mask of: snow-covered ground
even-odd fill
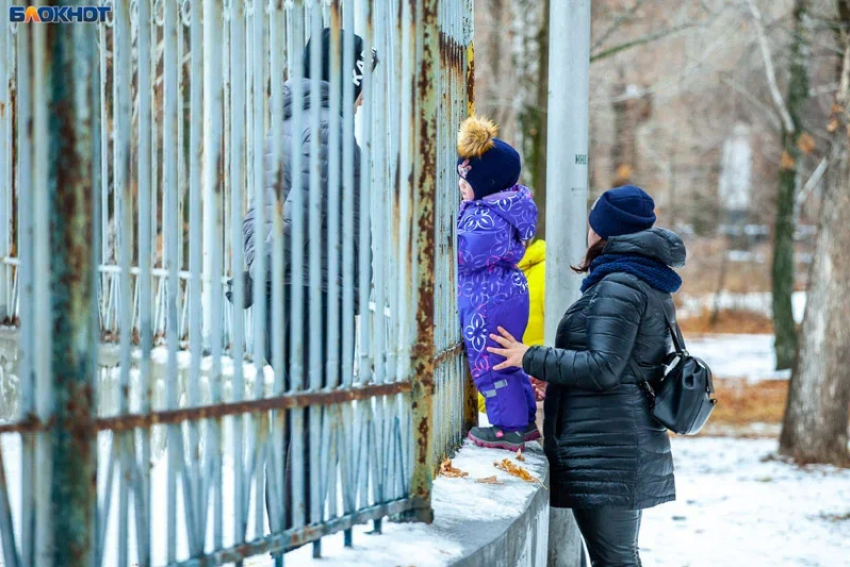
[[[717,304],[721,310],[749,311],[770,317],[772,313],[772,297],[770,292],[733,293],[724,291],[719,294],[712,293],[696,296],[681,294],[676,296],[680,304],[677,315],[680,319],[684,319],[702,314],[705,309],[711,309]],[[797,322],[802,322],[806,303],[806,292],[793,292],[792,299],[793,316]]]
[[[664,567],[850,567],[850,471],[826,467],[801,468],[775,460],[768,460],[776,448],[776,441],[721,438],[674,438],[673,443],[678,501],[645,511],[640,543],[643,564]],[[419,525],[384,523],[384,536],[365,535],[371,528],[365,526],[355,530],[355,550],[343,550],[341,535],[332,536],[323,542],[324,560],[312,561],[309,547],[287,554],[288,564],[336,567],[360,565],[396,567],[400,551],[410,564],[418,567],[445,565],[460,551],[452,540],[435,540],[433,529]],[[438,526],[446,522],[440,515],[449,514],[454,518],[479,497],[466,490],[480,486],[463,482],[459,479],[438,479],[435,493],[453,488],[435,503]],[[488,474],[489,458],[476,462],[476,453],[469,453],[454,463],[474,476]],[[487,515],[513,512],[501,504],[478,511]],[[265,560],[259,558],[247,565],[266,566]]]
[[[322,539],[323,559],[312,560],[312,546],[306,546],[285,555],[286,565],[326,567],[390,567],[413,565],[417,567],[438,567],[448,565],[462,556],[464,551],[464,536],[458,525],[469,526],[476,522],[485,525],[489,521],[518,517],[526,507],[530,498],[540,489],[537,485],[527,483],[495,468],[492,462],[512,456],[506,452],[478,448],[467,442],[452,461],[454,467],[468,473],[469,477],[461,478],[438,477],[433,484],[432,497],[435,519],[432,525],[383,523],[383,536],[368,535],[371,526],[360,526],[354,530],[354,548],[345,549],[341,533]],[[528,451],[523,466],[539,479],[544,474],[546,463],[542,451]],[[503,485],[477,484],[476,479],[495,476]],[[253,567],[271,567],[271,561],[258,558],[251,562],[245,562]]]
[[[645,564],[663,567],[850,567],[850,471],[826,467],[801,468],[773,460],[765,460],[776,448],[776,441],[720,438],[675,438],[673,444],[678,501],[645,511],[640,541],[642,558]]]
[[[776,441],[726,438],[674,438],[673,443],[678,501],[645,511],[640,542],[644,564],[665,567],[850,567],[850,471],[826,467],[799,467],[769,458],[776,449]],[[287,554],[287,565],[327,567],[416,565],[422,567],[447,565],[463,553],[463,542],[458,540],[458,525],[517,514],[535,487],[514,479],[492,468],[494,452],[468,447],[454,460],[454,465],[470,474],[464,479],[438,478],[433,489],[436,518],[434,525],[384,523],[383,535],[369,535],[372,526],[355,527],[354,549],[344,549],[340,533],[323,539],[323,560],[312,561],[310,545]],[[6,442],[3,446],[10,486],[19,486],[19,445]],[[502,486],[478,484],[473,479],[494,475],[508,483]],[[529,454],[528,468],[539,475],[543,456]],[[246,561],[246,566],[261,567],[272,565],[267,555]],[[164,541],[156,538],[157,564],[163,564]],[[157,517],[165,517],[162,504],[155,511]],[[165,484],[157,467],[152,474]],[[105,564],[115,565],[111,552]],[[164,496],[160,493],[155,500],[158,505]],[[17,496],[11,504],[17,508]]]
[[[400,565],[422,567],[448,566],[469,551],[470,544],[459,527],[514,518],[520,515],[540,488],[535,484],[527,483],[495,468],[494,460],[509,457],[516,462],[511,453],[477,448],[467,442],[452,461],[454,467],[469,474],[464,478],[438,477],[433,483],[432,502],[436,517],[433,524],[393,523],[384,519],[382,536],[369,534],[372,524],[354,527],[353,548],[344,548],[342,532],[322,538],[323,558],[314,562],[312,558],[312,546],[308,545],[285,555],[285,562],[287,566],[348,567],[393,567]],[[154,462],[151,473],[154,490],[152,496],[152,514],[155,519],[152,537],[153,565],[167,565],[166,521],[167,513],[167,459],[161,458]],[[20,534],[21,447],[18,435],[2,435],[2,452],[7,481],[12,495],[10,503],[16,530]],[[225,545],[231,545],[234,530],[233,465],[226,451],[223,472]],[[104,566],[118,567],[118,529],[117,506],[117,481],[113,487],[112,507],[104,542]],[[176,489],[177,517],[180,527],[177,531],[177,559],[188,558],[188,544],[185,530],[182,485],[178,482]],[[545,478],[547,463],[541,450],[525,452],[525,462],[520,463],[537,478]],[[135,517],[129,513],[129,555],[132,565],[136,565]],[[245,560],[246,567],[271,567],[274,563],[269,555],[265,554]],[[247,534],[254,537],[254,497],[252,492]],[[101,495],[107,477],[105,463],[101,461],[98,472]],[[495,476],[501,485],[479,483],[475,480]],[[207,531],[207,543],[213,540],[211,521]],[[100,439],[100,453],[106,455],[106,445]],[[0,552],[0,567],[6,564]]]
[[[789,379],[790,371],[775,371],[774,336],[770,335],[711,334],[689,337],[685,337],[688,349],[692,355],[702,358],[712,370],[715,377],[724,378],[745,378],[753,381],[768,379]]]

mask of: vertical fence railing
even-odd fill
[[[15,340],[15,371],[0,373],[0,387],[15,400],[0,417],[0,543],[4,564],[14,566],[71,564],[55,558],[73,547],[86,565],[220,565],[271,552],[282,566],[286,551],[308,543],[319,557],[322,537],[341,531],[346,545],[353,545],[352,526],[398,514],[430,521],[430,486],[437,461],[458,447],[467,421],[467,372],[456,309],[456,220],[455,131],[471,107],[472,0],[229,0],[107,0],[108,20],[92,27],[0,23],[0,316]],[[73,518],[56,514],[57,482],[73,488],[96,472],[96,481],[59,502],[80,519],[67,539],[56,536]],[[3,15],[18,0],[0,0]]]

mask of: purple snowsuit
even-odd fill
[[[485,400],[488,417],[491,424],[507,432],[524,430],[535,418],[536,404],[529,378],[521,368],[512,368],[495,371],[493,367],[504,361],[502,357],[487,352],[487,347],[500,347],[488,336],[501,326],[521,341],[529,318],[529,297],[527,280],[517,265],[525,253],[524,242],[532,238],[536,231],[538,211],[528,189],[520,184],[511,189],[480,199],[461,203],[458,221],[458,305],[462,330],[473,380]]]

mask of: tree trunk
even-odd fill
[[[807,19],[808,0],[796,0],[794,10],[794,38],[791,49],[790,68],[787,103],[788,111],[794,124],[794,132],[782,131],[783,152],[780,165],[774,234],[774,245],[772,271],[772,297],[777,370],[792,368],[797,353],[798,341],[792,306],[792,297],[794,282],[794,205],[799,161],[801,153],[798,144],[802,131],[802,117],[808,94],[807,57],[809,30]]]
[[[780,452],[802,463],[831,463],[850,466],[848,450],[848,422],[850,415],[850,306],[846,296],[850,283],[850,201],[850,174],[847,133],[841,129],[835,144],[840,144],[833,167],[837,169],[830,179],[821,207],[821,218],[815,258],[810,276],[799,360],[791,380],[788,401],[780,443]]]
[[[535,200],[539,208],[537,237],[545,240],[546,196],[547,156],[548,133],[547,129],[548,123],[549,47],[549,31],[548,18],[551,0],[544,0],[543,5],[543,15],[538,36],[539,57],[535,115],[535,135],[532,136],[533,152],[530,157],[530,162]]]
[[[792,133],[783,133],[783,154],[778,177],[779,181],[774,232],[774,244],[772,270],[772,304],[775,340],[776,366],[777,370],[792,368],[797,353],[798,341],[795,321],[793,317],[792,297],[794,282],[794,250],[793,241],[794,229],[793,210],[797,179],[797,167],[796,163],[799,158],[799,152],[795,143],[796,135]]]
[[[534,198],[538,208],[537,238],[545,240],[547,143],[547,125],[549,58],[549,28],[548,19],[550,8],[550,0],[540,3],[533,1],[520,2],[517,9],[524,12],[535,9],[538,13],[525,21],[537,28],[537,33],[525,35],[524,57],[533,57],[536,53],[536,66],[532,69],[527,60],[520,61],[520,65],[530,69],[521,75],[528,84],[529,92],[524,98],[522,110],[519,116],[524,164],[524,178],[534,194]]]
[[[850,305],[847,299],[847,291],[850,287],[850,153],[847,110],[842,110],[840,118],[843,123],[835,135],[831,172],[825,188],[821,206],[820,223],[815,259],[810,274],[800,356],[791,380],[788,401],[780,443],[780,453],[791,457],[800,464],[829,463],[850,467],[850,454],[848,450],[848,422],[850,415]],[[843,109],[850,101],[850,43],[846,48],[838,104]]]

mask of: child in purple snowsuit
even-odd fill
[[[476,445],[514,451],[524,447],[524,443],[541,437],[535,424],[536,404],[530,380],[520,367],[496,371],[492,368],[503,361],[501,357],[488,353],[487,347],[498,345],[489,337],[501,326],[517,338],[523,336],[529,318],[529,296],[526,278],[517,265],[525,251],[524,242],[535,236],[538,212],[528,189],[517,184],[521,170],[520,156],[510,145],[496,138],[496,127],[488,120],[470,116],[462,125],[458,137],[458,162],[459,186],[463,197],[458,220],[458,305],[464,341],[474,383],[484,398],[491,427],[475,427],[468,436]]]

